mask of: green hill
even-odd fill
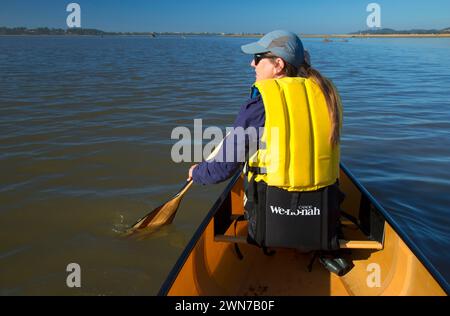
[[[365,30],[355,32],[349,34],[368,34],[366,35],[375,34],[385,35],[394,34],[446,34],[450,33],[450,28],[446,28],[441,30],[431,29],[428,30],[424,29],[401,30],[396,30],[388,28],[383,28],[379,29],[375,29]]]

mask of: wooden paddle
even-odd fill
[[[135,230],[147,228],[155,228],[172,223],[181,201],[185,193],[186,193],[193,183],[193,181],[189,179],[184,185],[170,200],[159,206],[132,225],[131,229]]]
[[[151,231],[162,226],[170,224],[173,220],[178,209],[180,203],[185,193],[186,193],[193,183],[193,179],[187,181],[177,194],[174,195],[171,199],[150,212],[146,215],[137,221],[125,234],[125,236],[133,235],[137,232],[144,229]],[[222,146],[223,144],[223,140],[208,157],[207,160],[214,158]],[[228,133],[224,139],[230,134]]]

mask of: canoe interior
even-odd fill
[[[360,220],[360,228],[345,219],[342,220],[345,241],[359,241],[352,246],[364,248],[366,244],[372,243],[381,247],[367,247],[372,249],[340,249],[341,254],[354,265],[350,272],[341,277],[327,271],[317,259],[310,273],[307,268],[312,256],[292,249],[276,249],[275,255],[267,256],[257,247],[246,244],[238,244],[243,257],[242,261],[236,254],[235,244],[230,242],[216,241],[222,235],[235,236],[234,218],[243,213],[243,177],[236,177],[230,184],[229,189],[216,203],[185,250],[160,291],[159,295],[210,295],[245,296],[266,295],[270,296],[311,295],[335,295],[339,296],[358,295],[446,295],[445,291],[379,212],[378,206],[373,204],[364,192],[360,190],[346,172],[341,169],[340,188],[347,195],[341,209]],[[237,236],[246,236],[247,227],[245,222],[238,222],[236,228]]]

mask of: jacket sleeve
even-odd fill
[[[246,131],[250,127],[255,128],[256,134],[249,133],[242,137],[232,132],[225,138],[221,149],[216,156],[220,158],[200,163],[193,171],[193,182],[201,184],[213,184],[225,181],[235,174],[238,169],[243,167],[244,163],[248,159],[249,148],[256,148],[256,146],[249,147],[251,143],[257,143],[260,137],[259,133],[260,127],[263,127],[265,123],[265,111],[261,96],[259,95],[246,102],[241,108],[233,126],[235,132],[239,127]]]

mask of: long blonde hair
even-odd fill
[[[289,63],[285,62],[285,66],[284,71],[286,76],[291,77],[296,77],[298,76],[312,79],[321,89],[325,97],[330,118],[331,124],[331,131],[329,140],[332,145],[337,145],[340,141],[340,116],[341,114],[339,108],[339,96],[333,85],[330,80],[321,75],[319,71],[313,68],[307,63],[305,63],[298,68],[295,67]]]

